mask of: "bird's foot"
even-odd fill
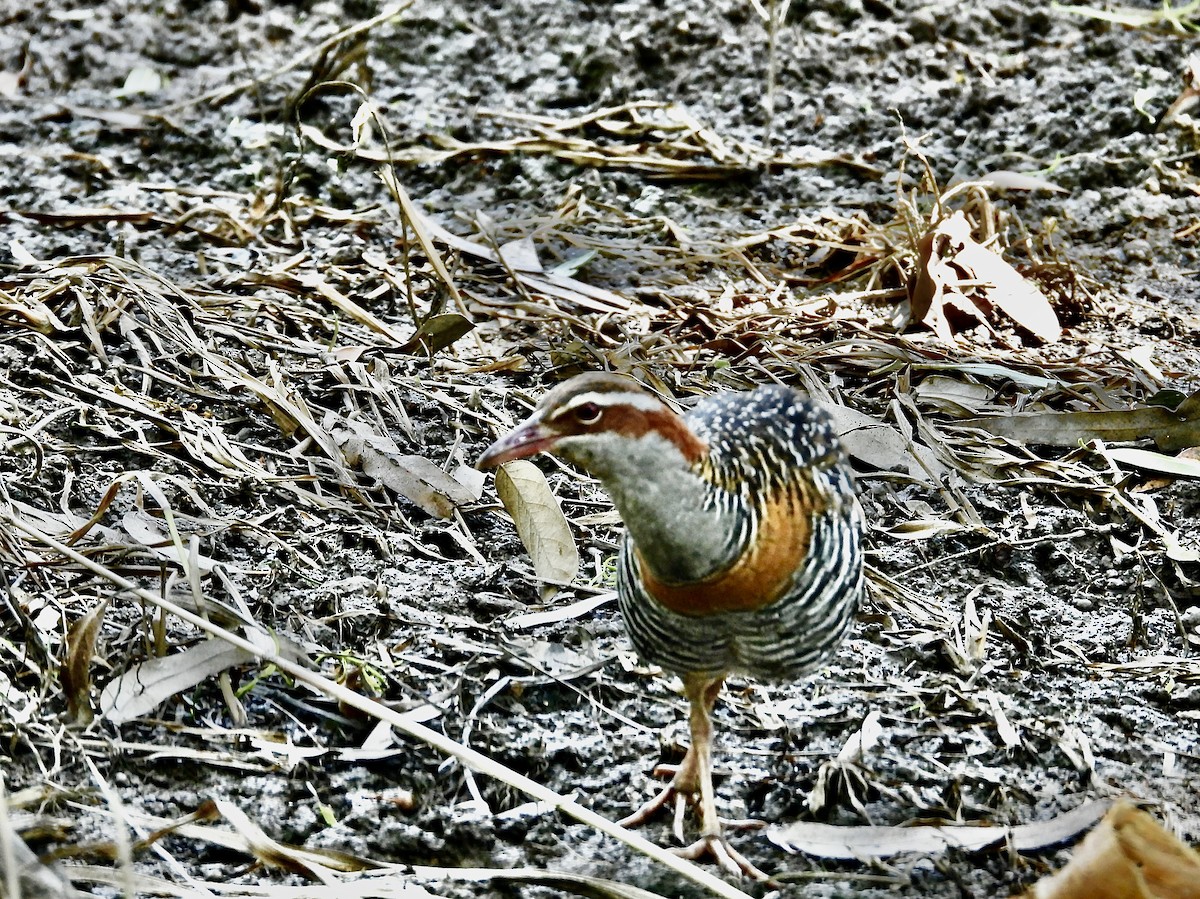
[[[683,820],[687,805],[695,802],[695,794],[679,789],[673,781],[665,787],[655,796],[629,815],[618,822],[620,826],[627,828],[641,827],[674,800],[673,829],[679,841],[683,843]]]
[[[678,856],[694,861],[705,858],[711,858],[723,869],[732,875],[746,877],[764,883],[773,888],[780,888],[781,884],[765,873],[729,844],[723,834],[719,832],[704,835],[689,846],[673,850]]]
[[[627,828],[639,827],[645,824],[673,800],[673,830],[680,843],[684,843],[683,820],[687,806],[700,806],[700,789],[694,774],[686,765],[657,765],[651,774],[656,777],[672,776],[673,780],[657,794],[628,816],[616,823]],[[742,830],[762,829],[767,823],[756,819],[720,819],[720,825]]]
[[[725,827],[750,830],[765,827],[767,822],[754,819],[726,820],[713,817],[716,832],[709,832],[691,844],[671,851],[691,861],[710,857],[729,873],[778,886],[774,881],[729,844],[722,833]],[[674,775],[672,782],[630,815],[618,822],[620,826],[628,828],[642,826],[669,804],[673,810],[673,832],[679,843],[685,843],[684,830],[685,813],[689,805],[701,806],[699,787],[691,784],[687,764],[680,766],[658,766],[653,773],[657,776]],[[709,822],[701,820],[702,827],[708,832]]]

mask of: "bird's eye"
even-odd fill
[[[574,411],[574,416],[579,423],[587,425],[596,423],[600,418],[602,414],[601,408],[595,403],[588,403],[580,404]]]

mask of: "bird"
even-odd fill
[[[712,783],[713,709],[726,678],[734,673],[768,681],[794,681],[825,664],[846,638],[863,595],[863,518],[851,466],[828,411],[789,387],[770,383],[747,392],[719,391],[703,398],[683,414],[628,375],[588,371],[550,388],[526,419],[487,448],[476,464],[483,469],[546,452],[561,457],[600,481],[624,522],[617,567],[618,605],[634,649],[643,660],[681,677],[689,707],[690,746],[667,787],[620,823],[628,827],[642,825],[674,799],[675,832],[682,844],[682,822],[688,804],[696,808],[700,837],[677,853],[691,859],[710,857],[734,875],[770,880],[729,843],[717,812]]]

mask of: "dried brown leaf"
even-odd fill
[[[65,227],[77,227],[81,225],[95,223],[120,222],[144,224],[152,220],[155,214],[151,211],[133,211],[121,210],[105,207],[69,207],[51,212],[44,212],[32,210],[16,210],[17,214],[43,224],[50,224]]]
[[[349,466],[359,466],[365,475],[375,478],[387,488],[411,501],[428,514],[439,519],[453,518],[455,507],[475,501],[472,489],[447,473],[430,460],[420,456],[404,454],[390,437],[376,433],[368,426],[359,422],[343,422],[342,426],[333,426],[329,431]]]
[[[519,271],[514,269],[513,274],[527,289],[569,302],[588,310],[600,312],[627,311],[631,305],[627,299],[613,292],[587,284],[559,273],[538,274]],[[435,239],[471,256],[498,263],[501,258],[491,248],[448,231],[431,219],[425,217],[414,207],[411,213],[422,222],[422,227]]]
[[[1068,412],[1033,412],[1002,416],[988,416],[964,420],[962,424],[1025,444],[1072,447],[1097,439],[1109,442],[1126,442],[1152,438],[1160,450],[1170,452],[1200,445],[1200,403],[1190,402],[1198,396],[1194,395],[1174,410],[1159,406],[1151,406],[1124,410]]]
[[[1146,813],[1127,801],[1122,801],[1112,809],[1076,850],[1069,864],[1062,870],[1038,883],[1026,896],[1030,899],[1200,899],[1200,853],[1184,844]]]
[[[67,634],[65,659],[60,674],[67,706],[68,719],[75,725],[84,726],[90,723],[94,716],[90,701],[91,681],[90,666],[108,600],[104,599],[71,626]]]
[[[915,443],[906,437],[894,426],[847,407],[829,405],[828,410],[833,417],[843,445],[853,457],[882,471],[906,471],[911,478],[927,483],[946,474],[949,470],[928,447]]]
[[[947,519],[917,519],[897,523],[892,527],[884,529],[885,533],[897,539],[904,540],[920,540],[929,539],[950,532],[964,530],[963,525]]]

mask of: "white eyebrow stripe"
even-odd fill
[[[629,392],[592,392],[580,394],[572,399],[566,408],[573,409],[581,405],[589,403],[602,408],[621,405],[633,407],[645,411],[651,411],[663,408],[663,403],[651,395],[631,391]]]

